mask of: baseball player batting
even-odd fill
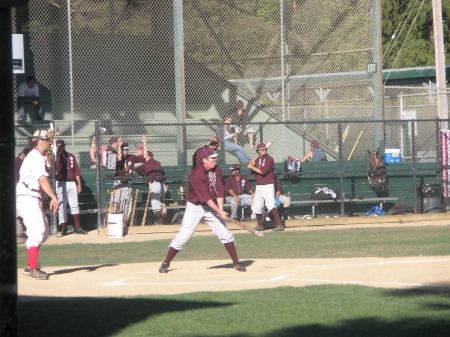
[[[224,188],[222,180],[222,175],[220,167],[216,165],[217,155],[211,148],[205,147],[197,152],[197,159],[201,160],[201,165],[196,167],[191,173],[189,179],[189,187],[187,195],[187,204],[181,227],[175,238],[171,242],[166,258],[159,268],[159,273],[167,273],[170,263],[177,253],[186,246],[193,234],[199,222],[203,219],[205,220],[224,245],[232,260],[235,269],[242,272],[246,270],[245,266],[238,259],[233,235],[227,228],[224,220],[228,217],[223,208],[224,204]]]
[[[54,192],[48,179],[49,174],[46,169],[46,154],[51,150],[53,133],[43,130],[39,130],[34,133],[32,140],[32,144],[36,146],[27,156],[23,162],[20,171],[20,179],[16,188],[16,206],[18,214],[22,217],[26,228],[27,242],[26,240],[27,258],[27,265],[24,271],[31,278],[39,280],[48,280],[48,274],[41,270],[38,262],[39,250],[40,246],[46,241],[49,235],[49,227],[45,213],[42,208],[43,202],[43,191],[50,197],[50,209],[55,214],[58,207],[58,201]]]
[[[276,227],[272,231],[284,231],[284,226],[283,226],[277,209],[275,205],[275,186],[274,161],[272,157],[267,154],[267,146],[263,143],[259,143],[256,149],[258,156],[257,158],[249,162],[248,166],[252,171],[253,177],[254,175],[256,185],[253,209],[256,215],[257,223],[255,230],[259,231],[263,231],[262,216],[264,210],[264,206],[267,207],[268,211],[273,217],[276,223]]]

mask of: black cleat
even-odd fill
[[[30,278],[38,280],[47,280],[49,279],[49,275],[41,270],[37,268],[30,270],[28,275],[29,277]]]
[[[168,269],[170,264],[163,262],[160,267],[159,269],[159,273],[168,273]]]
[[[272,230],[275,231],[284,231],[284,226],[277,226]]]
[[[246,268],[242,262],[238,261],[239,262],[233,263],[234,270],[235,268],[237,271],[244,272],[246,271]]]

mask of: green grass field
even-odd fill
[[[233,292],[205,292],[171,296],[147,296],[123,298],[63,298],[56,300],[41,299],[19,304],[19,336],[97,336],[230,336],[274,336],[448,336],[450,327],[450,292],[419,289],[382,289],[345,285],[321,285],[298,288],[291,287]],[[299,232],[267,233],[266,238],[270,238],[271,245],[250,235],[236,234],[240,259],[287,258],[393,257],[398,256],[439,256],[450,255],[450,229],[446,227],[412,227],[408,228],[377,228]],[[159,261],[164,258],[170,239],[137,243],[50,245],[42,247],[40,261],[43,266],[114,264]],[[176,257],[176,261],[202,259],[229,259],[215,236],[207,237],[194,237],[187,248]],[[18,255],[19,268],[25,264],[24,248],[19,246]]]

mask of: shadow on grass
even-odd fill
[[[101,298],[62,298],[49,300],[45,298],[21,297],[19,305],[19,337],[37,337],[60,336],[73,337],[77,336],[90,337],[104,337],[116,334],[122,329],[150,318],[165,313],[191,311],[208,308],[215,308],[233,305],[223,303],[199,301],[152,299]]]

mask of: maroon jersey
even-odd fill
[[[143,164],[136,168],[136,172],[140,174],[142,174],[146,177],[145,182],[147,183],[157,181],[165,181],[164,172],[159,161],[157,161],[152,158],[147,161]]]
[[[131,176],[133,173],[134,168],[136,163],[142,163],[146,162],[144,156],[132,155],[122,156],[122,160],[116,162],[116,176],[124,177]]]
[[[254,171],[251,172],[254,176],[256,185],[275,184],[275,179],[274,168],[275,166],[273,158],[267,154],[266,155],[258,157],[255,162],[254,167],[261,169],[261,174]]]
[[[230,175],[225,180],[225,190],[227,194],[231,196],[232,195],[227,192],[230,190],[234,191],[236,195],[250,194],[252,193],[252,189],[246,175],[238,175],[234,176]]]
[[[192,203],[197,204],[205,204],[209,199],[214,201],[219,198],[223,198],[224,194],[224,187],[222,179],[222,172],[220,166],[215,166],[212,170],[208,171],[203,165],[199,165],[191,173],[189,179],[189,187],[187,195],[187,200]]]
[[[76,181],[75,177],[80,176],[80,170],[74,155],[65,151],[56,156],[56,162],[55,166],[56,180],[61,181]]]

